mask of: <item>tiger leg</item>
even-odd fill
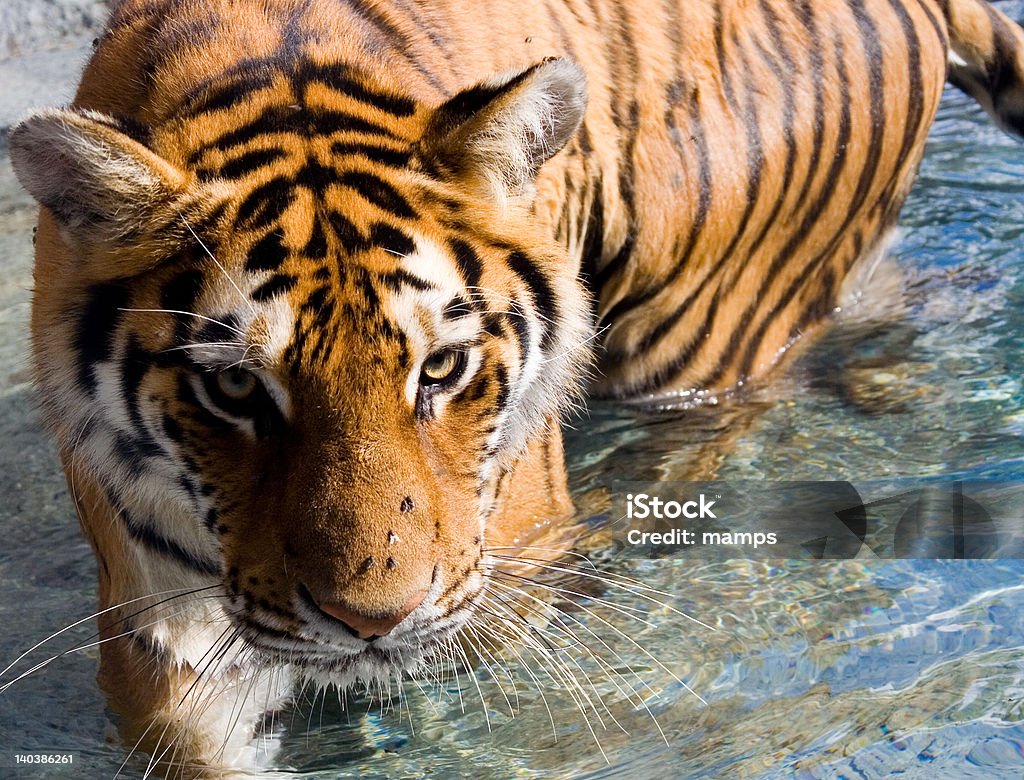
[[[117,719],[119,735],[130,759],[164,777],[180,780],[221,780],[241,776],[230,767],[254,767],[273,751],[274,741],[257,732],[268,711],[284,707],[291,693],[291,676],[286,668],[269,673],[233,660],[244,656],[237,632],[208,610],[216,603],[215,588],[190,588],[182,581],[150,579],[146,565],[123,565],[124,557],[132,559],[134,546],[101,487],[82,469],[75,468],[73,456],[66,452],[62,456],[82,528],[97,556],[99,580],[99,610],[97,614],[101,649],[97,681]]]
[[[950,54],[949,81],[976,100],[1005,131],[1024,136],[1024,30],[1001,12],[982,0],[945,0],[941,4],[947,20],[950,37]]]

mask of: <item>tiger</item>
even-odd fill
[[[118,0],[69,108],[34,112],[8,134],[9,153],[18,179],[39,203],[31,326],[34,378],[46,426],[56,442],[76,512],[97,559],[102,650],[98,675],[125,740],[169,773],[210,777],[243,765],[264,712],[286,706],[297,678],[340,687],[413,675],[477,621],[502,552],[574,516],[562,453],[562,420],[585,393],[617,399],[720,399],[769,379],[785,356],[826,324],[858,262],[878,251],[911,187],[946,79],[976,99],[1006,131],[1024,134],[1024,31],[982,0],[492,0]]]

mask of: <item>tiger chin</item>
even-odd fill
[[[151,766],[176,775],[214,776],[254,766],[253,732],[265,712],[285,707],[298,677],[341,686],[396,682],[441,654],[454,657],[462,630],[478,618],[497,564],[573,514],[562,459],[560,417],[581,391],[597,346],[591,389],[624,398],[718,394],[766,376],[798,336],[812,332],[835,306],[846,273],[879,245],[909,189],[947,73],[1014,133],[1024,124],[1021,29],[979,0],[720,4],[716,2],[509,3],[503,19],[480,19],[472,3],[391,4],[318,0],[121,0],[97,45],[71,108],[37,112],[11,131],[8,142],[15,173],[40,204],[32,320],[34,375],[45,423],[57,441],[74,506],[99,563],[100,678],[129,750],[149,753]]]

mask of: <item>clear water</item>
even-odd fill
[[[286,716],[280,770],[287,777],[444,777],[1015,778],[1024,776],[1024,567],[1021,561],[711,561],[637,551],[599,521],[611,482],[676,480],[708,475],[745,480],[847,479],[856,484],[910,477],[1019,480],[1024,476],[1024,251],[1024,146],[1000,133],[959,93],[948,92],[894,249],[897,268],[880,271],[853,315],[841,320],[770,388],[739,407],[656,413],[594,402],[567,437],[571,480],[582,518],[594,527],[583,547],[602,572],[629,577],[667,595],[657,598],[709,624],[707,629],[621,588],[593,588],[566,623],[604,662],[575,647],[561,651],[563,673],[594,680],[587,696],[607,702],[583,719],[559,673],[508,661],[514,682],[495,669],[500,687],[484,668],[457,686],[406,685],[400,714],[359,696],[342,707],[321,697]],[[0,169],[0,329],[0,663],[93,608],[96,584],[92,556],[77,530],[55,459],[37,427],[24,371],[33,208],[17,189],[5,160]],[[113,776],[123,758],[120,748],[105,742],[109,718],[93,681],[97,653],[92,649],[66,656],[0,695],[0,777]],[[30,749],[76,751],[74,769],[26,769],[13,766],[13,753]],[[54,646],[57,650],[86,639],[91,627]]]

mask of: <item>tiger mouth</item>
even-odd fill
[[[445,639],[452,631],[441,628],[424,627],[417,631],[409,631],[401,644],[382,646],[376,642],[363,642],[359,649],[314,641],[267,625],[247,615],[237,614],[232,617],[239,629],[241,636],[252,653],[252,662],[258,666],[271,667],[290,665],[311,674],[342,675],[370,679],[384,678],[418,669],[423,660],[442,647]]]
[[[278,647],[271,647],[249,636],[247,642],[254,653],[253,658],[255,665],[265,668],[276,668],[287,664],[303,676],[318,681],[322,684],[334,684],[345,689],[357,683],[367,684],[401,677],[406,674],[414,674],[422,667],[424,660],[441,647],[441,642],[430,640],[403,648],[382,648],[371,644],[353,654],[341,648],[332,648],[333,652],[326,652],[324,646],[314,645],[310,648],[301,647],[311,643],[297,639],[295,650],[286,651]]]

